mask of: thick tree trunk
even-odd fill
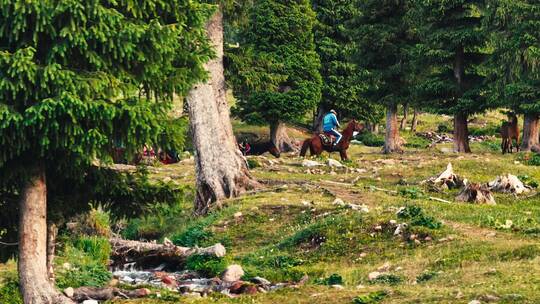
[[[325,112],[325,109],[321,106],[323,105],[319,105],[313,119],[312,130],[317,133],[323,132],[322,131],[323,126],[322,123]]]
[[[407,122],[409,109],[409,105],[407,102],[403,107],[403,116],[400,123],[400,130],[405,130]]]
[[[270,134],[272,143],[278,148],[280,152],[288,152],[297,151],[297,147],[293,144],[286,131],[286,127],[284,123],[278,122],[270,125]]]
[[[418,123],[418,119],[419,113],[418,109],[415,106],[414,111],[414,112],[411,124],[411,130],[412,132],[416,132],[417,127]]]
[[[524,118],[523,137],[522,141],[521,150],[526,151],[531,151],[531,149],[537,150],[540,146],[539,139],[539,115],[535,114],[525,114]]]
[[[46,221],[47,199],[46,201],[47,194],[45,176],[45,171],[43,167],[39,167],[34,170],[33,175],[26,184],[23,190],[20,204],[19,235],[19,251],[18,270],[20,286],[20,290],[25,304],[40,304],[73,303],[73,302],[59,293],[49,281],[47,265],[47,225]]]
[[[397,110],[397,105],[389,105],[387,108],[386,123],[386,127],[385,142],[383,150],[385,154],[393,153],[402,151],[401,146],[401,141],[399,135],[398,123]]]
[[[260,185],[251,177],[244,158],[238,148],[233,133],[225,91],[225,81],[223,71],[223,33],[222,14],[219,10],[211,19],[207,26],[207,32],[216,52],[217,57],[204,64],[210,75],[208,82],[198,84],[191,90],[186,99],[189,105],[190,126],[193,138],[193,144],[196,151],[196,170],[197,174],[195,208],[195,214],[205,214],[213,204],[219,206],[222,199],[234,197],[247,190],[250,190]]]
[[[469,145],[469,140],[468,123],[467,121],[468,115],[463,113],[459,113],[454,116],[454,129],[453,133],[454,137],[454,152],[463,153],[470,153],[471,151]]]
[[[51,223],[48,227],[47,236],[47,257],[46,262],[48,274],[48,277],[51,282],[55,282],[54,263],[56,244],[56,240],[58,232],[58,228],[55,224]]]

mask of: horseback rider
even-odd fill
[[[339,143],[342,137],[341,133],[337,131],[336,127],[340,127],[340,125],[337,119],[337,115],[336,111],[332,109],[331,111],[324,116],[323,121],[323,131],[330,134],[334,135],[336,138],[334,145],[335,146]]]

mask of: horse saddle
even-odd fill
[[[329,133],[325,132],[326,133],[320,133],[319,136],[323,145],[326,146],[333,146],[334,142],[336,141],[336,137]]]

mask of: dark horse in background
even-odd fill
[[[365,127],[364,124],[356,122],[355,120],[351,120],[345,128],[342,133],[342,138],[340,142],[335,146],[332,144],[336,141],[333,135],[322,133],[317,133],[312,137],[304,141],[301,149],[300,156],[305,156],[308,148],[309,148],[311,155],[319,156],[323,151],[332,152],[339,152],[342,160],[348,160],[347,149],[349,148],[350,142],[353,138],[355,132],[359,132],[363,131]]]
[[[513,142],[514,138],[517,141],[515,146],[518,153],[519,151],[519,134],[520,132],[518,123],[518,119],[516,114],[511,111],[508,115],[509,121],[505,121],[502,125],[500,131],[501,136],[502,140],[501,147],[503,154],[508,153],[512,153],[514,145]]]
[[[274,156],[274,157],[279,158],[280,156],[280,152],[278,148],[274,145],[272,141],[264,142],[258,142],[250,144],[250,143],[246,141],[239,143],[239,148],[244,156],[251,155],[261,155],[267,152],[268,152]]]

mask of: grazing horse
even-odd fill
[[[360,132],[364,130],[364,124],[356,122],[355,120],[351,120],[342,133],[342,138],[340,142],[335,146],[333,145],[333,141],[329,143],[324,143],[322,136],[328,137],[331,135],[325,134],[317,133],[312,137],[304,141],[301,149],[300,156],[305,156],[308,148],[309,148],[311,155],[319,156],[323,151],[332,152],[339,152],[342,160],[348,160],[347,151],[349,147],[350,142],[354,136],[354,132]]]
[[[247,142],[243,142],[239,144],[239,148],[244,156],[251,155],[261,155],[267,152],[268,152],[274,156],[274,157],[279,158],[280,156],[280,152],[278,148],[274,145],[272,141],[267,141],[269,142],[261,142],[250,144]]]
[[[513,153],[513,140],[516,139],[516,149],[519,153],[519,132],[518,119],[515,113],[511,112],[508,115],[510,121],[504,121],[501,127],[500,132],[502,139],[501,148],[503,154],[508,153]]]

